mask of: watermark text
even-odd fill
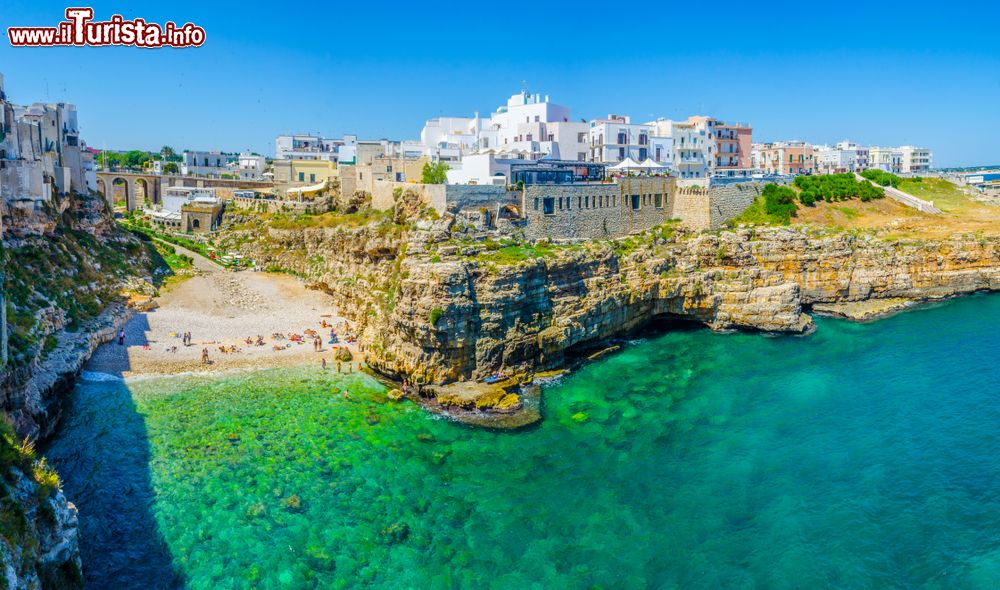
[[[66,19],[51,27],[9,27],[7,31],[10,44],[15,47],[26,46],[42,47],[61,46],[130,46],[146,48],[173,47],[197,47],[204,44],[206,37],[205,31],[202,27],[189,23],[178,25],[171,21],[162,24],[150,23],[140,18],[127,20],[117,13],[107,21],[94,21],[94,10],[88,7],[66,8],[65,15]]]

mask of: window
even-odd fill
[[[198,219],[194,219],[192,220],[193,226],[193,228],[200,228],[200,220]]]
[[[586,139],[587,133],[583,132],[585,133],[578,133],[578,140],[577,138],[578,143],[585,143]]]
[[[531,134],[527,134],[526,137],[526,141],[532,141],[533,139],[533,135]]]
[[[304,180],[304,172],[299,172],[298,175],[298,180],[301,182],[305,181]]]
[[[590,202],[589,195],[588,195],[586,196],[585,197],[585,206],[586,208],[590,208]]]
[[[563,198],[561,197],[559,197],[558,204],[559,209],[562,210],[563,208]]]
[[[310,174],[310,182],[314,183],[315,181],[315,174]]]
[[[534,210],[538,210],[539,200],[536,196],[534,199]]]
[[[543,214],[548,215],[554,215],[555,211],[555,201],[554,197],[543,197]]]
[[[655,195],[654,193],[654,206],[657,208],[662,208],[663,206],[663,201],[662,196],[664,196],[660,193],[656,193]]]
[[[578,209],[582,208],[582,197],[578,196]]]
[[[540,120],[539,116],[537,115],[535,116],[534,117],[534,122],[539,122]]]

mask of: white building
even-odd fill
[[[902,171],[903,153],[897,148],[873,146],[867,149],[869,154],[868,159],[869,167],[875,169],[897,174]]]
[[[859,172],[869,168],[870,153],[868,148],[846,140],[840,142],[833,146],[822,145],[814,147],[817,172],[826,174],[848,172]]]
[[[182,155],[182,160],[180,164],[180,173],[184,175],[218,177],[224,174],[228,173],[228,164],[231,156],[218,151],[189,151],[185,150]]]
[[[192,202],[197,202],[212,203],[219,202],[214,189],[210,188],[184,187],[169,187],[164,190],[161,204],[156,210],[180,214],[182,205]]]
[[[658,162],[668,165],[671,171],[681,180],[691,180],[696,179],[701,182],[707,182],[709,175],[709,163],[713,149],[711,137],[704,129],[700,129],[693,123],[685,121],[675,121],[667,119],[658,119],[647,124],[653,128],[656,138],[663,138],[669,142],[670,150],[666,160],[654,158]],[[661,142],[654,139],[654,145]]]
[[[596,162],[615,164],[629,158],[637,162],[641,162],[651,157],[651,139],[653,135],[654,127],[648,124],[632,124],[628,116],[611,114],[605,119],[592,121],[589,133],[590,144],[589,161]]]
[[[18,207],[33,209],[39,207],[41,202],[50,200],[53,192],[85,192],[89,190],[84,165],[84,144],[79,138],[76,107],[68,103],[38,103],[27,106],[15,105],[7,101],[1,74],[0,76],[0,196],[10,203],[18,203]]]
[[[344,144],[344,140],[323,138],[319,136],[307,134],[277,135],[275,142],[275,159],[315,160],[336,161],[338,148]]]
[[[262,180],[267,167],[267,162],[265,157],[258,155],[244,152],[239,154],[238,158],[231,163],[232,167],[232,172],[241,180]]]
[[[930,149],[911,146],[902,146],[897,149],[902,153],[902,159],[901,172],[906,173],[917,174],[926,172],[930,169],[932,162],[932,153]]]
[[[470,154],[463,157],[460,164],[454,168],[450,168],[446,173],[448,184],[506,185],[510,176],[511,163],[521,162],[525,160],[497,157],[494,153],[486,152],[478,154]]]
[[[522,92],[512,96],[488,118],[480,117],[477,112],[473,117],[443,117],[427,120],[421,132],[421,143],[427,148],[423,153],[435,161],[458,162],[465,155],[490,151],[496,154],[534,159],[546,156],[567,160],[585,159],[588,152],[588,123],[571,121],[569,108],[551,102],[547,96]]]
[[[463,154],[477,152],[480,148],[481,134],[485,120],[477,116],[471,118],[453,117],[443,117],[427,120],[421,132],[421,142],[425,148],[424,153],[435,161],[456,162],[460,160]],[[488,146],[489,142],[488,138],[484,140]]]

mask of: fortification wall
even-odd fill
[[[415,193],[429,206],[441,214],[448,210],[458,210],[469,207],[480,207],[495,208],[498,203],[519,203],[517,193],[508,192],[505,187],[482,185],[454,185],[413,183],[389,181],[375,181],[372,196],[372,207],[383,210],[391,209],[395,201],[394,192],[398,189]]]
[[[556,238],[561,239],[604,239],[624,236],[662,224],[672,217],[674,186],[672,178],[625,178],[614,184],[529,185],[525,187],[522,210],[526,219],[525,234],[530,239]]]
[[[709,189],[709,201],[710,205],[708,229],[717,229],[721,227],[728,221],[746,210],[763,190],[764,184],[759,182],[745,182],[719,186],[714,186]]]

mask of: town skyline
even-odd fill
[[[427,118],[487,116],[508,96],[523,89],[551,96],[552,101],[570,108],[573,120],[594,120],[619,112],[637,121],[705,115],[753,125],[755,142],[798,140],[829,145],[847,139],[868,145],[921,145],[935,150],[935,167],[994,165],[990,138],[1000,131],[1000,117],[992,106],[1000,101],[1000,83],[982,79],[982,72],[996,71],[1000,58],[986,40],[962,34],[963,24],[927,13],[898,15],[875,35],[872,24],[888,17],[891,9],[877,8],[861,16],[810,14],[841,26],[838,39],[817,38],[800,28],[784,29],[780,41],[762,42],[766,17],[733,7],[731,26],[706,21],[707,33],[678,23],[651,50],[627,45],[610,51],[582,50],[571,60],[566,50],[516,52],[503,42],[441,44],[427,30],[450,30],[462,20],[445,6],[441,14],[425,15],[406,8],[377,22],[388,35],[378,43],[365,43],[372,31],[362,25],[374,16],[371,8],[355,7],[328,17],[342,24],[335,35],[289,37],[294,28],[287,16],[273,15],[269,34],[250,42],[244,33],[253,15],[236,15],[210,7],[182,3],[120,10],[125,17],[196,22],[206,28],[208,39],[201,48],[148,50],[131,48],[15,48],[0,43],[0,59],[14,102],[72,101],[82,113],[80,128],[94,148],[157,150],[165,144],[178,149],[248,151],[273,156],[275,135],[298,133],[400,140],[415,139]],[[51,2],[15,2],[18,26],[52,24],[66,8]],[[696,14],[651,10],[643,21],[687,22]],[[544,46],[571,48],[571,31],[555,30],[545,35]],[[114,13],[112,5],[97,3],[94,12],[104,19]],[[77,55],[91,67],[59,67]],[[933,32],[941,37],[932,51],[922,40]],[[558,18],[565,13],[554,7],[537,18]],[[955,123],[955,117],[977,121],[971,130]],[[788,17],[773,16],[773,25],[791,24]],[[997,7],[977,7],[985,19]]]

